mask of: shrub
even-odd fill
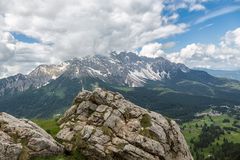
[[[148,129],[145,129],[144,127],[144,129],[140,131],[140,134],[151,139],[158,141],[159,139],[158,140],[158,135],[156,134],[152,131]]]
[[[144,114],[142,117],[142,119],[140,121],[141,126],[145,128],[148,127],[152,126],[151,121],[151,116],[150,118],[149,114]]]
[[[111,137],[113,134],[112,130],[108,127],[106,126],[102,126],[101,128],[103,132],[103,134],[107,135]]]
[[[223,123],[229,123],[231,121],[229,119],[225,119],[224,118]]]

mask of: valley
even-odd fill
[[[211,106],[210,109],[198,114],[196,114],[194,119],[188,122],[182,123],[181,126],[182,131],[190,147],[192,154],[196,160],[207,160],[230,159],[235,160],[239,159],[240,153],[239,155],[240,143],[240,113],[239,106],[235,106],[233,109],[227,106]]]

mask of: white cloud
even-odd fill
[[[195,24],[203,23],[204,22],[213,18],[226,14],[234,12],[240,10],[240,6],[228,6],[224,8],[221,8],[221,9],[206,13],[205,15],[196,20]]]
[[[154,58],[161,56],[164,56],[164,51],[162,49],[163,45],[159,43],[149,43],[151,44],[144,45],[139,53],[139,56],[143,56],[147,57]]]
[[[6,61],[14,55],[14,46],[10,43],[14,43],[14,40],[12,36],[7,32],[0,32],[0,61],[2,64],[5,60]]]
[[[149,43],[143,46],[138,54],[139,56],[143,56],[152,58],[161,57],[166,57],[165,50],[171,48],[175,46],[177,44],[174,42],[169,42],[162,44],[163,43],[154,42],[153,43]]]
[[[199,28],[199,30],[203,30],[213,26],[215,24],[211,23],[206,25],[205,25]]]
[[[121,0],[123,1],[115,0],[87,0],[50,0],[0,0],[0,37],[2,33],[19,32],[38,39],[43,43],[39,44],[26,44],[22,42],[11,42],[7,40],[1,44],[0,53],[2,60],[9,60],[3,64],[7,67],[14,66],[18,68],[25,66],[23,70],[16,69],[16,72],[20,71],[24,73],[31,70],[33,66],[42,63],[47,63],[96,53],[105,54],[113,50],[119,51],[122,50],[134,50],[157,39],[164,38],[184,32],[187,28],[187,24],[180,24],[175,22],[178,16],[175,12],[168,16],[162,14],[165,7],[163,0]],[[6,45],[10,45],[15,48],[14,50]],[[11,74],[15,73],[13,68]]]
[[[3,67],[5,66],[0,65],[0,77],[6,77],[8,75],[6,75],[8,72],[7,68]]]
[[[166,0],[165,3],[169,4],[167,5],[168,9],[175,11],[175,10],[182,9],[186,9],[190,11],[190,12],[195,11],[201,11],[206,9],[203,4],[206,2],[211,1],[209,0]]]
[[[168,53],[166,57],[170,60],[179,63],[183,63],[190,67],[205,67],[215,69],[240,69],[240,28],[238,28],[232,31],[228,31],[223,37],[221,41],[218,45],[212,44],[203,44],[195,43],[187,45],[186,47],[182,49],[178,52],[169,54]]]
[[[6,61],[7,60],[12,57],[13,54],[11,50],[9,50],[9,48],[4,44],[0,42],[0,62]]]
[[[170,41],[171,42],[164,43],[162,46],[163,49],[167,49],[172,48],[176,45],[176,42]]]
[[[207,9],[203,6],[204,5],[199,4],[195,4],[191,6],[189,10],[192,11],[199,11]]]
[[[38,65],[42,63],[55,63],[59,61],[55,58],[54,53],[51,47],[47,45],[37,44],[39,43],[30,44],[17,41],[14,38],[9,32],[1,32],[0,30],[0,70],[1,72],[0,77],[3,77],[11,75],[18,73],[26,73]]]
[[[240,28],[238,28],[232,31],[228,31],[222,39],[221,45],[224,46],[232,46],[236,47],[240,49]]]

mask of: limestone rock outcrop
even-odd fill
[[[70,109],[67,110],[64,115],[59,121],[61,130],[57,135],[57,138],[63,142],[63,144],[68,151],[80,150],[87,158],[95,160],[100,160],[104,159],[109,160],[192,160],[192,157],[185,140],[177,124],[172,120],[165,118],[161,115],[155,112],[149,111],[138,106],[124,99],[124,98],[121,94],[112,92],[97,88],[93,92],[85,91],[79,93]]]
[[[25,119],[18,119],[6,113],[2,112],[0,114],[0,160],[27,160],[33,157],[38,156],[43,156],[54,155],[63,153],[63,146],[61,145],[57,142],[46,132],[34,123],[29,120]]]

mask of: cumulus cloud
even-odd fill
[[[3,32],[9,34],[13,32],[18,32],[39,40],[42,43],[27,44],[14,39],[12,43],[10,39],[0,44],[0,60],[9,61],[4,64],[9,67],[19,63],[14,67],[25,66],[22,72],[25,73],[31,70],[33,66],[42,63],[46,63],[69,59],[69,58],[83,56],[91,54],[105,54],[113,50],[119,51],[124,50],[134,50],[157,39],[165,38],[174,35],[184,32],[188,28],[186,24],[176,23],[178,15],[175,11],[168,15],[162,14],[166,7],[164,0],[122,0],[121,2],[118,0],[87,0],[50,0],[2,0],[0,3],[0,36],[2,36]]]
[[[221,45],[224,47],[227,46],[232,46],[236,47],[240,49],[240,28],[238,28],[232,31],[228,31],[222,39]]]
[[[6,44],[0,43],[0,62],[2,62],[7,60],[11,57],[12,57],[13,54],[12,51],[8,50],[10,49],[5,45]]]
[[[160,56],[164,56],[164,51],[162,50],[163,46],[162,44],[158,43],[149,43],[151,44],[144,45],[139,53],[140,56],[150,57],[151,58],[155,58]]]
[[[199,4],[195,4],[190,7],[190,11],[196,11],[205,10],[206,9],[203,5]]]
[[[3,67],[5,66],[0,65],[0,77],[5,77],[8,72],[7,68]]]
[[[190,12],[195,11],[199,11],[204,10],[206,9],[203,4],[206,2],[211,1],[209,0],[167,0],[164,2],[168,4],[167,7],[172,10],[185,9],[189,10]],[[173,2],[175,3],[172,3]]]
[[[109,1],[105,0],[100,2],[98,0],[82,1],[71,0],[67,1],[63,0],[53,1],[42,0],[44,1],[33,0],[28,2],[19,0],[17,1],[6,1],[12,5],[7,10],[5,15],[6,29],[13,31],[19,31],[25,34],[33,36],[40,39],[44,43],[54,43],[54,49],[59,52],[59,55],[66,57],[74,55],[79,56],[96,53],[105,53],[108,51],[115,50],[134,49],[143,45],[147,42],[160,38],[168,37],[168,36],[183,32],[186,27],[184,24],[171,24],[166,22],[167,17],[163,16],[162,13],[164,6],[161,0],[147,0],[143,1],[139,0],[131,0],[133,1],[123,0],[120,4],[118,0]]]
[[[143,46],[138,54],[140,56],[148,57],[152,58],[161,57],[166,57],[166,55],[165,50],[171,48],[175,46],[176,44],[175,42],[169,41],[171,42],[163,43],[164,44],[156,42],[150,43],[147,44]]]
[[[42,63],[55,63],[59,61],[55,58],[52,48],[49,46],[36,43],[32,44],[25,43],[18,41],[12,36],[10,32],[0,32],[0,70],[1,72],[0,77],[3,77],[11,75],[18,73],[26,73],[38,65]]]
[[[8,60],[9,59],[14,55],[14,46],[11,44],[14,43],[14,38],[11,36],[12,35],[6,32],[0,32],[0,61],[1,63]]]
[[[238,28],[232,31],[228,31],[222,38],[221,42],[217,45],[213,44],[207,44],[193,43],[188,45],[184,48],[179,51],[179,52],[168,54],[167,57],[170,60],[179,63],[183,63],[190,67],[200,67],[216,69],[240,69],[240,64],[239,66],[240,58],[240,28]]]

